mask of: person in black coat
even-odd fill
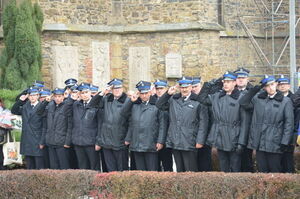
[[[295,141],[296,136],[294,135],[291,140],[287,148],[287,149],[284,153],[283,152],[281,164],[282,162],[282,172],[285,173],[294,173],[295,171],[294,154],[296,139]],[[288,97],[294,102],[295,97],[293,93],[290,90],[291,86],[290,83],[290,79],[284,76],[285,75],[280,75],[280,77],[276,81],[278,84],[277,89],[286,97]],[[298,108],[296,104],[297,103],[293,103],[294,107],[294,133],[296,133],[298,128],[299,120],[299,105]]]
[[[214,120],[208,137],[207,142],[212,144],[218,151],[218,155],[221,171],[228,172],[241,172],[241,154],[247,143],[247,131],[245,127],[247,122],[245,119],[245,114],[244,110],[240,107],[239,103],[240,91],[236,87],[236,75],[231,72],[226,72],[223,76],[223,86],[222,90],[211,95],[208,95],[209,87],[205,87],[201,90],[200,97],[202,103],[212,106],[213,116]]]
[[[48,105],[46,100],[43,104],[47,103],[47,128],[45,138],[46,136],[46,144],[49,150],[50,166],[51,169],[71,169],[70,160],[70,149],[71,145],[72,123],[72,107],[73,103],[70,103],[69,100],[64,100],[64,94],[65,90],[63,89],[57,88],[52,91],[53,95],[53,100]]]
[[[177,170],[178,172],[193,171],[198,171],[197,160],[197,149],[203,147],[205,143],[205,139],[207,135],[207,128],[208,120],[207,111],[206,107],[201,105],[196,94],[192,93],[192,79],[189,77],[182,77],[178,82],[179,86],[169,88],[168,92],[167,92],[157,101],[156,106],[161,110],[165,111],[169,110],[169,126],[168,130],[166,143],[167,147],[172,148]],[[180,87],[180,93],[176,94],[176,87]]]
[[[163,149],[159,150],[158,153],[159,167],[159,171],[173,171],[173,165],[172,150],[164,145]],[[153,83],[155,87],[155,93],[154,97],[158,100],[163,94],[167,92],[167,88],[168,84],[166,80],[160,80],[158,79]],[[168,117],[169,119],[169,116],[168,111],[165,111],[163,112],[166,119],[167,125],[167,129],[169,125]]]
[[[253,113],[248,144],[248,148],[256,150],[256,158],[259,172],[282,172],[282,163],[281,165],[282,154],[287,150],[292,138],[294,130],[294,121],[293,106],[292,102],[289,98],[284,96],[281,92],[277,90],[277,84],[274,77],[266,75],[261,81],[261,86],[258,85],[248,91],[240,100],[240,104],[247,109],[253,108]],[[260,91],[262,87],[264,91]]]
[[[26,165],[27,169],[44,169],[43,148],[43,138],[42,134],[43,130],[43,117],[36,113],[38,105],[40,105],[39,100],[39,89],[35,87],[31,87],[28,91],[28,95],[21,95],[19,100],[13,105],[12,109],[12,113],[16,115],[22,115],[22,127],[21,144],[20,153],[25,156]]]
[[[198,149],[198,171],[202,172],[205,171],[212,171],[212,167],[211,150],[212,150],[211,146],[207,145],[206,142],[202,148]],[[192,88],[192,92],[199,96],[202,86],[201,81],[201,77],[193,77]],[[212,115],[212,111],[210,107],[206,107],[208,110],[208,115]],[[209,121],[208,122],[208,133],[210,129]],[[203,104],[202,106],[204,106]],[[212,119],[211,117],[210,119]]]
[[[125,144],[125,139],[128,129],[128,117],[130,113],[124,111],[124,106],[125,102],[130,100],[127,96],[123,91],[123,81],[119,79],[113,79],[107,84],[111,87],[101,94],[105,96],[98,95],[94,96],[91,103],[99,105],[102,110],[102,117],[98,121],[100,126],[98,130],[96,145],[96,149],[99,150],[102,148],[106,165],[109,172],[114,171],[121,171],[128,170],[128,148]]]
[[[42,140],[43,149],[44,165],[45,169],[49,169],[50,168],[50,164],[49,153],[48,147],[45,143],[45,138],[47,127],[47,111],[43,111],[42,115],[41,113],[43,120],[43,127]],[[40,96],[39,101],[42,103],[46,100],[50,101],[51,99],[51,91],[48,89],[42,88],[40,91]]]
[[[163,111],[159,110],[155,105],[157,98],[151,96],[151,83],[144,81],[140,81],[136,86],[139,91],[138,94],[131,97],[131,101],[128,101],[125,105],[125,109],[131,112],[129,127],[127,135],[125,139],[125,144],[130,146],[130,150],[134,152],[137,170],[152,171],[158,171],[158,151],[162,149],[165,142],[167,126],[167,122]]]
[[[250,71],[244,68],[239,68],[233,72],[237,75],[236,84],[237,89],[241,92],[242,95],[246,93],[250,88],[253,88],[249,81],[249,75]],[[241,172],[254,172],[253,159],[253,150],[246,147],[245,148],[241,155]],[[247,121],[246,128],[248,132],[247,133],[249,136],[250,124],[251,126],[251,121],[253,110],[245,110],[245,116]],[[248,136],[247,138],[247,143],[248,141]]]
[[[84,83],[79,86],[78,90],[80,91],[80,95],[81,101],[75,101],[73,105],[73,110],[72,141],[76,154],[78,162],[79,169],[86,169],[99,170],[100,162],[98,154],[95,149],[96,140],[96,136],[98,131],[98,108],[94,107],[91,107],[89,103],[92,98],[91,94],[90,85]]]

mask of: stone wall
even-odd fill
[[[99,71],[108,63],[110,78],[120,78],[124,79],[126,87],[132,89],[138,77],[153,81],[158,78],[166,79],[166,63],[165,56],[169,53],[176,53],[182,56],[182,74],[189,76],[202,76],[204,80],[218,77],[227,70],[233,70],[240,65],[249,68],[252,74],[257,76],[267,73],[289,73],[286,67],[274,69],[261,62],[243,29],[237,25],[239,15],[245,22],[265,52],[270,52],[270,41],[265,42],[264,35],[264,25],[255,23],[255,21],[261,21],[260,12],[253,0],[237,1],[233,0],[124,0],[33,0],[41,5],[45,15],[44,30],[42,37],[43,61],[42,71],[44,79],[51,88],[58,85],[55,72],[62,67],[68,68],[61,70],[65,79],[75,63],[79,66],[76,73],[71,73],[81,81],[93,82],[95,67],[101,64]],[[96,47],[99,42],[107,42],[102,45],[110,44],[103,54],[101,48]],[[57,55],[57,49],[64,45],[66,50],[65,55]],[[288,52],[286,52],[280,64],[288,64]],[[138,71],[131,73],[132,67],[137,70],[148,69],[143,72]],[[222,16],[225,24],[217,24]],[[281,37],[276,40],[277,47],[282,41]],[[175,79],[170,77],[168,80],[173,84]],[[107,77],[100,80],[106,82]],[[270,53],[266,53],[269,58]]]

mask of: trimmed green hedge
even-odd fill
[[[153,172],[139,172],[141,171],[126,172],[98,173],[94,171],[70,170],[65,171],[47,170],[36,171],[28,170],[16,170],[14,171],[4,171],[0,172],[0,198],[25,198],[29,199],[44,198],[58,199],[65,198],[71,198],[82,199],[88,196],[99,199],[106,198],[115,199],[128,199],[155,198],[165,199],[176,198],[180,199],[187,198],[277,198],[299,198],[300,194],[300,174],[262,174],[213,172],[209,173],[175,173],[167,172],[163,173]]]

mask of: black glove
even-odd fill
[[[242,154],[244,150],[244,146],[239,144],[236,149],[237,154],[241,155]]]
[[[280,146],[280,150],[283,152],[286,152],[288,148],[288,145],[281,144]]]

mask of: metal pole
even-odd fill
[[[291,86],[293,91],[295,91],[296,90],[298,86],[296,82],[296,39],[295,34],[296,36],[295,27],[295,0],[290,0],[289,3],[289,10],[290,18],[289,22],[290,36],[290,70]]]

